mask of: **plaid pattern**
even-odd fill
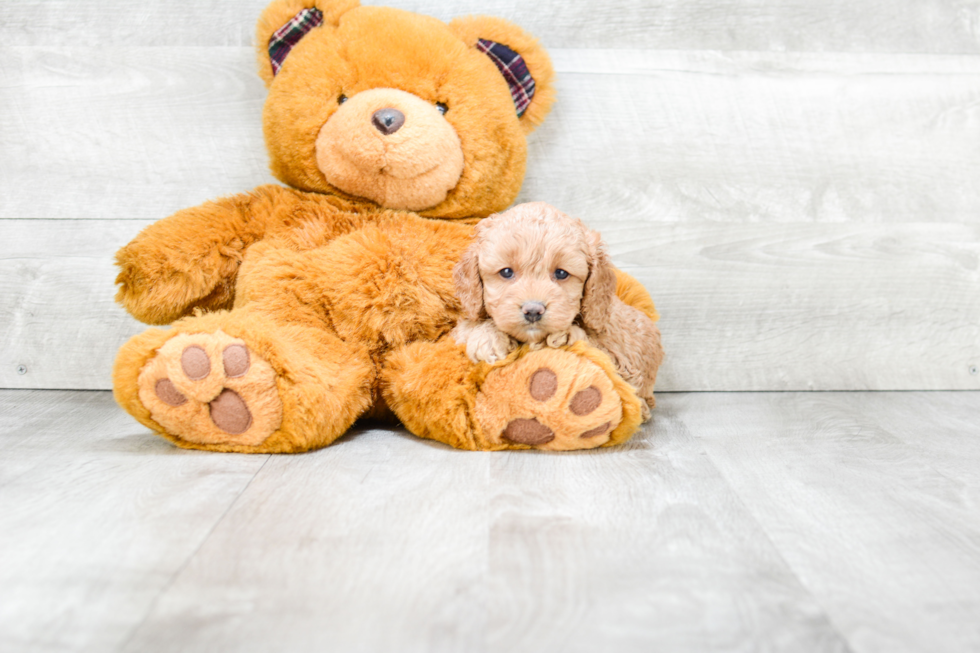
[[[522,117],[530,104],[535,92],[535,81],[528,71],[525,61],[519,54],[503,44],[481,38],[476,45],[477,49],[488,55],[500,71],[509,85],[512,97],[517,111],[518,117]]]
[[[307,8],[299,12],[288,22],[276,31],[269,39],[268,49],[273,72],[274,75],[278,73],[286,57],[290,51],[308,32],[322,23],[322,12],[315,8]]]

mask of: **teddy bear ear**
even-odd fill
[[[517,114],[527,134],[543,122],[553,103],[555,95],[554,82],[554,72],[549,55],[534,37],[516,25],[503,19],[486,16],[469,16],[455,19],[449,23],[450,29],[469,46],[485,54],[496,66],[508,84]]]
[[[256,46],[259,63],[259,73],[267,87],[271,84],[291,49],[307,34],[313,29],[322,25],[337,26],[344,13],[359,6],[359,0],[275,0],[262,12],[257,25]]]

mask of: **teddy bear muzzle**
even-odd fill
[[[405,91],[382,88],[360,92],[341,104],[321,128],[315,144],[317,166],[327,182],[344,192],[369,199],[386,208],[419,211],[439,205],[458,183],[463,171],[464,160],[461,142],[455,130],[437,106]]]

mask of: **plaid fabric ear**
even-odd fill
[[[277,74],[288,54],[291,50],[308,32],[322,23],[322,12],[315,8],[308,8],[300,11],[288,22],[273,33],[269,40],[268,48],[273,75]]]
[[[535,92],[535,81],[528,71],[525,61],[519,54],[503,44],[484,39],[479,39],[476,45],[477,49],[488,55],[500,71],[509,85],[512,98],[516,108],[518,117],[522,117],[530,104]]]

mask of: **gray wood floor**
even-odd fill
[[[148,433],[115,406],[108,392],[0,391],[0,651],[208,651],[230,650],[451,651],[980,651],[980,392],[661,394],[654,420],[627,447],[579,454],[464,453],[418,440],[400,431],[363,428],[324,451],[298,456],[245,456],[181,451]]]

